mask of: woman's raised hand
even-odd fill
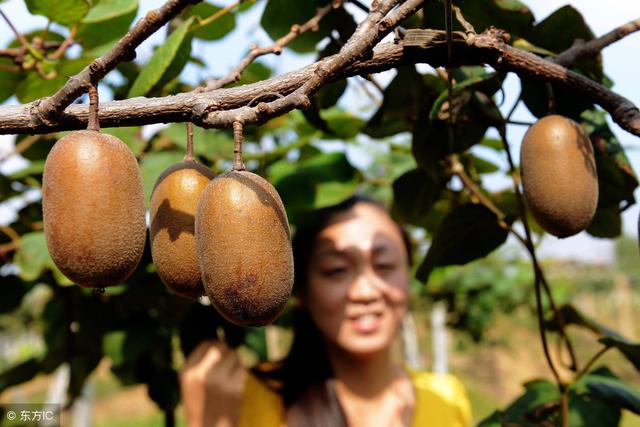
[[[182,396],[188,427],[230,427],[236,424],[241,411],[242,397],[247,371],[242,365],[235,351],[222,342],[216,341],[203,341],[191,352],[179,377]]]

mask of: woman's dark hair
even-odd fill
[[[276,365],[258,367],[254,372],[282,396],[285,406],[288,410],[288,426],[300,425],[311,426],[317,425],[346,426],[344,414],[339,404],[332,379],[333,373],[323,337],[306,309],[296,306],[293,310],[293,319],[294,339],[287,357]],[[314,211],[299,224],[292,242],[293,247],[295,279],[293,294],[302,297],[306,294],[308,285],[308,273],[312,255],[318,234],[329,225],[335,215],[349,211],[358,203],[368,203],[385,210],[383,206],[371,199],[359,195],[355,195],[338,204]],[[400,227],[410,264],[412,249],[407,233]]]

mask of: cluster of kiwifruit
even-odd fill
[[[521,149],[521,158],[522,182],[525,198],[533,216],[539,225],[547,232],[561,238],[574,235],[588,227],[594,217],[598,202],[598,184],[595,158],[591,141],[581,126],[571,119],[558,115],[549,115],[539,120],[529,128],[524,137]]]
[[[271,184],[259,176],[245,170],[241,160],[241,139],[236,138],[236,160],[233,171],[216,177],[212,171],[195,160],[189,126],[188,149],[184,161],[169,168],[160,175],[152,192],[150,211],[150,236],[152,257],[162,282],[174,293],[194,299],[206,294],[214,306],[225,318],[239,325],[262,325],[272,322],[284,309],[293,285],[293,260],[288,220],[280,197]],[[49,252],[58,268],[75,283],[84,287],[103,288],[125,282],[142,258],[146,235],[145,211],[142,182],[136,158],[126,145],[117,138],[100,132],[97,122],[97,91],[90,91],[93,106],[88,130],[69,133],[55,144],[46,160],[43,178],[43,205],[44,227]]]

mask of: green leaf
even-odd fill
[[[475,30],[479,33],[492,26],[503,29],[514,36],[526,36],[531,30],[534,19],[532,12],[525,4],[517,0],[458,0],[455,4],[460,7],[465,18],[474,26]],[[423,28],[445,29],[444,18],[445,14],[443,3],[435,1],[429,1],[425,3],[424,13],[426,18]],[[464,30],[454,18],[453,23],[453,30]]]
[[[347,139],[354,138],[359,132],[365,122],[354,114],[343,110],[338,107],[334,107],[329,109],[321,111],[320,115],[327,124],[333,135],[341,139]]]
[[[508,235],[508,231],[501,227],[495,214],[482,205],[468,203],[460,206],[452,211],[444,218],[433,239],[430,247],[423,262],[418,269],[416,276],[421,282],[426,282],[434,267],[446,265],[460,265],[485,256],[504,243]]]
[[[602,238],[614,238],[620,235],[622,231],[622,221],[620,211],[617,206],[599,206],[595,214],[593,219],[586,230],[591,236]]]
[[[281,196],[291,221],[294,222],[302,212],[335,204],[349,197],[356,188],[358,181],[357,171],[348,161],[344,153],[322,153],[301,161],[295,166],[285,159],[273,164],[269,173],[271,180]]]
[[[394,135],[404,131],[411,131],[418,121],[421,108],[429,108],[445,88],[445,83],[437,77],[432,75],[423,76],[416,71],[414,66],[398,67],[398,74],[385,89],[383,93],[384,97],[382,105],[363,129],[363,132],[375,138],[381,138]]]
[[[222,38],[234,29],[236,24],[234,13],[230,12],[225,14],[208,24],[202,27],[198,25],[198,29],[193,31],[193,35],[197,38],[210,41]],[[205,2],[197,4],[189,10],[187,17],[196,17],[196,23],[209,17],[221,10],[221,8],[212,4]]]
[[[547,405],[551,411],[555,407],[549,404],[557,401],[556,410],[559,404],[560,394],[556,385],[546,380],[535,380],[524,384],[526,392],[510,405],[504,412],[504,421],[518,422],[529,421],[532,425],[537,421],[543,421],[549,414],[539,410],[537,416],[534,416],[534,411],[543,405]]]
[[[305,1],[293,0],[269,0],[264,10],[261,20],[262,27],[274,41],[290,32],[291,26],[295,24],[302,25],[315,15],[317,8],[327,4],[328,0],[309,0]],[[355,24],[351,15],[342,8],[330,12],[325,18],[320,21],[318,31],[306,32],[293,40],[286,46],[297,52],[308,52],[313,50],[318,42],[335,30],[339,32],[345,41],[355,28]]]
[[[454,99],[460,96],[461,93],[473,90],[479,91],[490,95],[494,94],[502,85],[504,74],[500,73],[489,73],[485,71],[483,67],[464,67],[463,69],[458,69],[454,76],[457,82],[452,89],[452,98]],[[429,116],[431,120],[437,119],[439,114],[448,98],[449,95],[447,90],[443,90],[433,104]],[[470,71],[476,69],[476,75],[471,75],[464,73],[465,70]],[[477,68],[481,70],[479,73]],[[452,103],[455,105],[455,101]]]
[[[326,109],[331,107],[335,105],[338,101],[345,91],[347,87],[347,80],[340,80],[340,81],[331,83],[325,86],[318,91],[316,95],[318,100],[318,104],[321,109]]]
[[[148,394],[151,400],[155,402],[161,410],[168,411],[166,410],[173,411],[180,401],[180,391],[177,372],[169,368],[167,369],[160,369],[153,373],[147,381],[148,390]]]
[[[138,0],[102,0],[89,10],[89,12],[82,20],[77,32],[76,39],[81,40],[85,50],[97,47],[120,38],[127,32],[137,13],[138,7]]]
[[[138,76],[128,93],[127,97],[133,97],[146,95],[157,85],[162,81],[167,81],[175,77],[186,63],[189,55],[183,55],[187,50],[190,51],[191,39],[188,35],[189,28],[193,21],[193,17],[189,19],[179,26],[153,54],[149,61]]]
[[[53,261],[50,256],[48,250],[44,233],[39,231],[25,234],[21,236],[20,245],[13,260],[20,269],[19,275],[23,280],[30,281],[36,280],[42,273],[46,269],[54,267]]]
[[[6,71],[0,69],[0,104],[9,98],[13,95],[16,87],[19,83],[25,76],[22,72],[18,71],[14,72]],[[14,63],[6,58],[0,58],[0,66],[12,66]]]
[[[82,20],[82,24],[91,23],[100,23],[137,11],[138,5],[138,0],[100,0],[96,5],[91,8],[86,16]]]
[[[391,211],[393,216],[399,221],[422,226],[434,203],[439,197],[442,190],[440,183],[435,180],[430,174],[421,169],[414,169],[407,172],[394,181],[393,186],[393,193],[394,197]]]
[[[591,396],[615,406],[621,409],[626,409],[636,414],[640,414],[640,392],[617,378],[608,376],[596,375],[589,373],[579,381],[585,385],[588,392]]]
[[[19,307],[23,297],[29,290],[29,288],[19,277],[10,275],[12,276],[2,276],[2,286],[0,286],[0,314],[4,314],[13,311]]]
[[[136,157],[140,156],[140,155],[146,147],[148,142],[141,136],[139,127],[120,127],[116,128],[103,128],[100,130],[104,133],[110,134],[120,139],[129,147]]]
[[[502,421],[504,425],[533,426],[548,425],[556,425],[554,421],[560,418],[560,395],[557,386],[545,380],[537,380],[525,384],[526,390],[524,395],[520,397],[506,409]],[[603,400],[598,399],[589,391],[585,392],[578,387],[573,386],[569,394],[569,426],[618,426],[621,416],[619,408],[611,405]]]
[[[470,170],[471,176],[476,176],[480,174],[485,174],[497,172],[501,169],[499,166],[492,162],[475,155],[469,154],[464,155],[462,159],[466,169]]]
[[[245,338],[245,345],[255,353],[260,361],[267,361],[268,359],[266,336],[264,328],[250,327],[252,328],[247,328],[247,332]]]
[[[126,337],[126,333],[123,331],[114,331],[108,333],[103,336],[103,350],[104,354],[110,358],[113,365],[119,365],[123,364],[125,360],[125,356],[123,353],[124,344]]]
[[[427,171],[433,171],[440,168],[439,164],[451,152],[458,153],[463,152],[474,145],[481,142],[489,126],[494,125],[494,121],[486,116],[490,114],[499,114],[487,94],[479,91],[462,91],[454,99],[452,111],[454,119],[452,139],[449,143],[449,132],[446,117],[430,120],[425,112],[425,117],[416,122],[413,135],[412,146],[412,151],[419,165]],[[427,107],[431,110],[431,106]]]
[[[90,5],[89,1],[85,0],[24,0],[30,13],[36,15],[42,15],[54,22],[64,25],[69,25],[78,22],[88,12]]]
[[[496,411],[484,419],[480,421],[480,423],[475,427],[502,427],[502,414],[500,411]]]
[[[39,358],[32,358],[23,362],[0,373],[0,392],[4,391],[8,388],[15,385],[24,383],[32,379],[40,372],[42,367]]]
[[[149,202],[152,191],[156,181],[164,170],[182,161],[184,157],[184,153],[173,151],[161,151],[147,154],[140,162],[140,167],[143,183],[145,198],[145,202],[147,206]]]
[[[555,103],[556,113],[573,119],[577,121],[583,111],[593,108],[593,103],[589,101],[583,96],[576,95],[572,92],[557,86],[552,85]],[[531,113],[540,119],[549,113],[549,107],[547,91],[545,84],[543,83],[530,80],[521,80],[522,94],[522,100]]]

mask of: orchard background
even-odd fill
[[[44,245],[40,192],[44,160],[51,146],[66,131],[86,127],[86,82],[68,78],[77,75],[99,79],[102,129],[123,139],[139,159],[147,201],[158,174],[185,156],[185,120],[195,122],[195,154],[218,174],[230,170],[233,153],[232,121],[240,117],[245,123],[245,158],[248,167],[274,184],[283,199],[293,228],[307,210],[336,203],[359,190],[390,206],[393,216],[408,227],[416,243],[412,320],[405,343],[417,337],[417,352],[405,346],[414,364],[431,369],[433,349],[429,313],[434,307],[446,307],[451,368],[469,388],[477,422],[487,427],[509,422],[521,425],[640,426],[640,349],[637,310],[640,305],[637,238],[624,236],[622,216],[637,212],[634,195],[638,182],[630,162],[640,132],[637,89],[621,90],[599,52],[609,44],[596,45],[595,53],[585,54],[584,42],[600,36],[640,14],[637,7],[621,1],[601,5],[603,15],[615,10],[621,21],[595,32],[576,7],[559,5],[537,16],[521,1],[476,0],[456,1],[464,19],[453,18],[456,42],[445,33],[446,4],[438,1],[379,1],[265,0],[233,2],[141,2],[126,0],[0,0],[6,19],[0,20],[0,132],[9,136],[10,147],[0,154],[0,282],[0,402],[64,402],[64,424],[149,425],[182,423],[176,374],[189,350],[201,339],[224,337],[241,352],[247,364],[285,354],[290,320],[286,314],[273,327],[240,329],[223,322],[211,307],[169,294],[156,275],[148,249],[133,276],[124,284],[99,293],[73,286],[54,266]],[[581,235],[562,241],[582,256],[573,261],[530,257],[541,246],[543,255],[565,252],[520,209],[516,189],[518,149],[525,126],[552,110],[581,122],[594,141],[601,194],[596,218],[585,234],[609,241],[604,247]],[[175,16],[167,26],[162,19],[137,52],[80,72],[111,49],[149,10],[170,6]],[[403,4],[388,15],[395,27],[394,17],[412,9],[395,34],[367,11]],[[433,29],[427,48],[405,44],[406,36],[418,28]],[[302,69],[323,59],[327,69],[304,74],[312,79],[276,79],[287,72]],[[629,43],[625,73],[633,73],[637,32],[618,42]],[[567,80],[553,73],[554,60],[587,79]],[[548,335],[550,367],[539,341],[538,316]],[[618,30],[621,38],[639,29],[640,21]],[[523,67],[513,60],[524,51],[533,53]],[[615,246],[614,257],[590,256]],[[191,93],[171,104],[167,95]],[[575,45],[576,58],[559,55]],[[60,88],[74,86],[72,94],[60,97]],[[481,33],[491,26],[510,34]],[[371,59],[371,47],[383,43]],[[534,234],[527,238],[525,222]]]

